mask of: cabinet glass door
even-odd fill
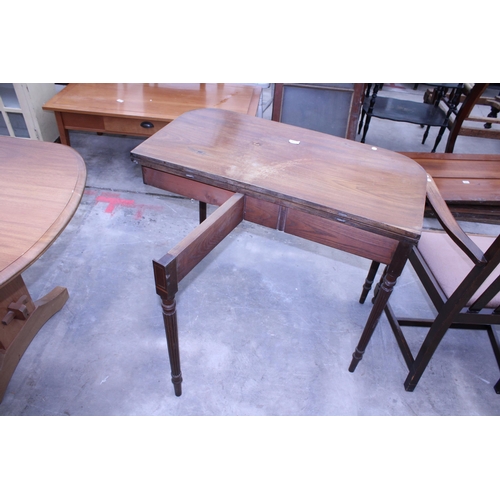
[[[0,83],[0,135],[28,138],[30,137],[29,133],[21,108],[13,83]]]

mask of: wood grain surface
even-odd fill
[[[0,137],[0,233],[2,238],[0,248],[0,287],[7,283],[43,254],[68,223],[76,210],[85,186],[86,172],[84,161],[76,151],[64,145],[7,137]]]
[[[411,159],[397,153],[306,129],[223,110],[201,109],[184,114],[145,141],[132,151],[132,158],[142,165],[231,191],[245,194],[306,212],[400,240],[405,237],[416,242],[420,234],[425,200],[427,176],[423,168]]]
[[[46,110],[104,116],[127,117],[165,121],[169,121],[190,110],[201,108],[212,108],[227,109],[243,113],[256,114],[261,90],[258,86],[238,84],[181,83],[173,84],[162,83],[152,84],[124,83],[91,83],[79,84],[75,83],[67,86],[42,107]]]

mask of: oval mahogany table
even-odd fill
[[[76,151],[65,145],[8,137],[0,137],[0,232],[1,236],[0,255],[0,399],[1,402],[11,377],[21,357],[38,331],[51,316],[60,310],[68,298],[68,291],[62,287],[57,287],[41,299],[33,301],[21,275],[24,271],[46,251],[70,221],[78,206],[85,186],[86,170],[84,161]]]

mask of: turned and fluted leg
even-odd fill
[[[173,256],[167,254],[161,259],[153,262],[156,290],[162,301],[161,304],[171,370],[171,378],[176,396],[181,396],[182,392],[182,376],[180,366],[180,357],[178,335],[177,319],[175,295],[178,289],[177,268],[177,263]]]
[[[181,396],[182,392],[182,376],[180,362],[180,358],[178,336],[177,321],[176,304],[175,297],[170,300],[166,299],[162,300],[162,307],[163,317],[167,341],[169,357],[171,368],[171,378],[176,396]]]
[[[386,268],[377,289],[374,303],[360,340],[353,354],[353,357],[348,371],[353,372],[363,356],[367,346],[382,314],[395,285],[398,277],[400,276],[411,250],[411,246],[406,243],[400,243],[395,253],[392,261]]]
[[[163,317],[171,369],[172,381],[176,396],[182,396],[182,381],[175,296],[178,290],[178,284],[199,262],[243,220],[244,208],[244,194],[235,194],[206,219],[202,209],[199,217],[204,219],[199,226],[159,260],[154,260],[153,264],[156,292],[161,298]]]
[[[396,279],[392,280],[386,275],[378,289],[375,301],[360,340],[353,354],[353,358],[349,367],[349,371],[353,372],[361,359],[370,340],[373,332],[376,327],[394,287]]]
[[[363,289],[359,301],[362,305],[365,301],[367,296],[371,289],[375,277],[381,263],[374,261],[372,261],[367,277],[363,286]]]

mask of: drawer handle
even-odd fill
[[[145,121],[140,124],[141,127],[148,129],[154,128],[154,124],[148,121]]]

